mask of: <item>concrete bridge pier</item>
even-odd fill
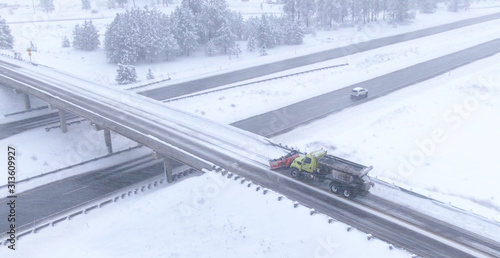
[[[172,168],[171,159],[167,156],[159,153],[155,151],[154,150],[152,156],[153,154],[154,159],[163,159],[165,177],[166,177],[168,183],[172,183],[173,181]]]
[[[29,96],[29,94],[22,92],[18,90],[14,89],[14,92],[17,94],[23,94],[24,99],[25,107],[26,110],[30,110],[31,108],[31,104]]]
[[[108,152],[109,154],[113,153],[111,137],[110,130],[108,129],[104,129],[104,133],[105,143],[108,150]]]
[[[62,133],[66,133],[67,132],[67,128],[66,121],[65,111],[61,109],[58,109],[59,116],[60,120],[61,126],[60,126]]]
[[[172,171],[171,161],[168,157],[164,157],[163,159],[164,165],[164,172],[168,183],[172,183],[173,182],[173,178]]]
[[[99,131],[103,130],[104,132],[105,145],[106,145],[109,154],[113,153],[111,135],[111,131],[108,129],[102,127],[96,124],[92,123],[92,126],[94,130]]]
[[[24,95],[25,109],[27,110],[31,109],[31,105],[29,95],[25,93],[22,94]]]

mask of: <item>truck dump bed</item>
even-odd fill
[[[362,177],[368,173],[373,167],[371,166],[369,167],[350,161],[331,155],[326,154],[328,155],[323,156],[319,161],[322,165],[329,167],[339,172],[340,172],[353,176],[358,177]]]

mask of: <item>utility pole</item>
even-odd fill
[[[34,0],[32,0],[32,3],[34,14],[36,14],[34,3]]]

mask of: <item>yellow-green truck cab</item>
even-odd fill
[[[303,171],[313,173],[319,168],[319,164],[318,161],[327,153],[326,150],[321,149],[310,153],[305,155],[302,155],[295,159],[290,166],[290,168],[295,169],[298,171],[296,172]],[[295,177],[293,173],[291,175]]]

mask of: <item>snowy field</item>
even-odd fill
[[[217,176],[207,174],[149,194],[125,200],[120,203],[24,238],[16,253],[0,248],[0,257],[54,257],[54,249],[62,255],[70,252],[76,257],[111,257],[120,256],[181,257],[193,256],[208,257],[240,256],[249,257],[408,257],[408,253],[388,249],[388,244],[377,240],[367,241],[365,233],[346,231],[346,225],[341,223],[327,224],[323,214],[310,217],[306,208],[294,208],[289,200],[276,202],[277,194],[266,195],[231,180],[226,182]],[[499,96],[500,55],[496,55],[436,78],[346,110],[279,136],[275,140],[310,151],[323,146],[333,154],[377,168],[370,175],[409,186],[435,198],[481,212],[489,217],[498,216],[500,209],[500,196],[495,183],[500,180],[500,167],[496,161],[496,148],[500,143]],[[317,65],[313,67],[349,62],[349,66],[272,82],[272,90],[269,84],[259,84],[242,89],[230,90],[169,104],[226,123],[277,108],[317,95],[498,37],[498,20],[440,34],[429,39],[420,39]],[[144,83],[147,69],[151,67],[157,78],[171,77],[174,82],[250,66],[384,36],[391,35],[494,12],[500,8],[473,9],[461,14],[447,13],[442,6],[436,15],[419,15],[411,25],[395,28],[378,22],[359,29],[343,28],[331,32],[318,31],[316,37],[307,36],[303,45],[280,47],[270,50],[267,58],[248,52],[238,59],[230,59],[226,56],[206,57],[200,53],[191,58],[179,58],[173,62],[137,65],[138,72]],[[20,151],[19,159],[21,179],[106,154],[101,132],[94,132],[88,123],[70,126],[68,134],[62,136],[58,130],[46,132],[42,129],[31,130],[0,141],[0,149],[13,143]],[[11,24],[15,39],[15,50],[23,52],[33,39],[39,50],[32,58],[37,62],[99,83],[114,84],[116,66],[108,63],[102,49],[89,53],[60,47],[62,36],[70,35],[75,24],[83,21],[67,21]],[[8,13],[8,9],[0,9],[0,15],[8,21],[15,17],[16,21],[44,21],[57,18],[95,17],[80,10],[80,3],[70,4],[70,0],[59,0],[57,13],[32,15],[28,5]],[[8,113],[23,110],[22,96],[13,94],[11,90],[0,87],[0,112]],[[228,1],[236,9],[248,13],[277,10],[278,6],[264,4],[260,11],[260,2],[250,0],[251,8],[240,1]],[[96,16],[105,17],[94,21],[102,33],[116,11],[101,8]],[[118,135],[113,135],[114,149],[125,149],[136,144]],[[138,239],[138,232],[148,232],[144,239]],[[384,196],[375,187],[371,193]]]

